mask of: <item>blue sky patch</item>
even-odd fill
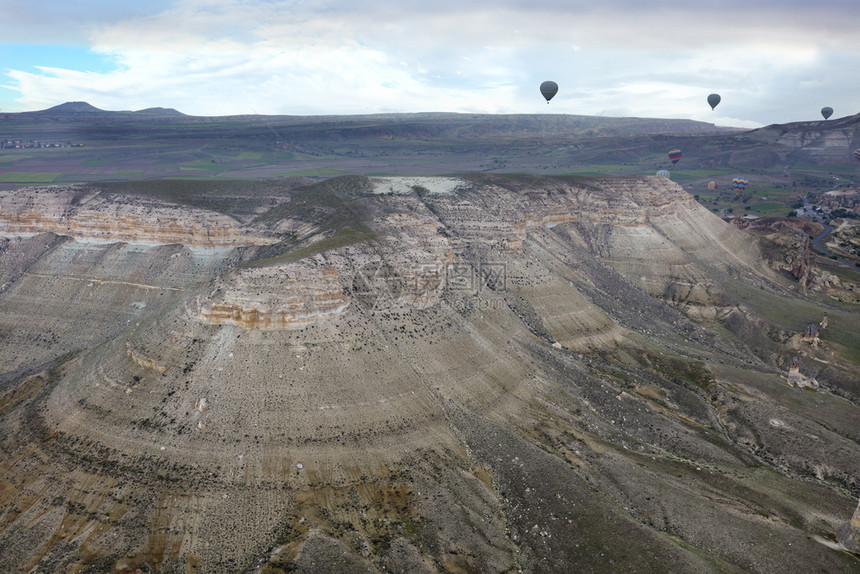
[[[116,64],[112,57],[95,53],[87,48],[76,46],[63,46],[44,44],[33,45],[25,44],[6,44],[3,49],[4,53],[2,74],[6,75],[10,69],[34,73],[39,73],[38,66],[43,66],[68,69],[72,70],[104,73],[116,69]]]

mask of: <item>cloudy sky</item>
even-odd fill
[[[102,109],[119,110],[170,107],[192,115],[273,114],[305,115],[443,111],[477,113],[560,113],[592,115],[685,118],[746,127],[819,118],[823,105],[835,108],[834,118],[860,113],[860,4],[855,0],[687,0],[607,0],[602,2],[567,0],[134,0],[0,0],[0,110],[7,112],[39,110],[68,101],[86,101]],[[547,106],[537,88],[548,78],[560,84],[559,95]],[[704,100],[711,91],[722,94],[722,102],[713,113]]]

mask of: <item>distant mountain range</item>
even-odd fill
[[[710,123],[684,119],[591,116],[560,114],[472,114],[437,112],[383,114],[306,116],[270,115],[193,116],[171,108],[156,107],[133,111],[117,111],[103,110],[83,101],[65,103],[40,111],[3,114],[0,118],[40,122],[49,121],[62,123],[120,121],[171,120],[184,123],[243,122],[250,125],[259,124],[275,127],[304,126],[303,132],[313,131],[316,135],[345,139],[374,137],[415,139],[434,138],[468,140],[557,136],[568,137],[620,137],[662,135],[693,136],[730,134],[738,141],[752,140],[762,143],[780,143],[792,147],[799,142],[805,144],[823,137],[825,133],[833,134],[845,144],[853,147],[860,146],[860,140],[855,135],[860,119],[860,113],[836,119],[776,124],[753,130],[721,126]],[[834,142],[831,138],[826,138],[829,148]]]
[[[501,137],[526,137],[554,135],[624,136],[671,133],[676,134],[735,133],[740,128],[722,127],[709,123],[683,119],[627,118],[556,114],[470,114],[433,112],[385,114],[303,116],[271,115],[191,116],[173,109],[156,107],[137,111],[105,111],[86,102],[67,102],[44,110],[4,115],[9,118],[54,122],[144,120],[153,118],[178,120],[184,123],[241,122],[277,125],[313,125],[315,130],[345,129],[366,136],[376,133],[385,136],[464,138]]]
[[[87,102],[79,101],[74,101],[61,104],[44,110],[33,112],[24,112],[19,115],[27,115],[48,116],[84,114],[100,114],[111,115],[120,114],[124,116],[128,115],[158,117],[164,116],[175,117],[186,117],[186,115],[174,109],[157,107],[134,111],[106,111],[91,105]]]
[[[669,166],[667,151],[681,148],[684,158],[675,171],[682,180],[719,178],[727,169],[755,175],[760,183],[825,187],[836,181],[853,180],[857,165],[851,151],[860,147],[860,114],[830,120],[777,124],[753,130],[717,126],[711,123],[682,119],[606,117],[557,114],[495,114],[429,113],[310,116],[269,115],[191,116],[170,108],[155,107],[136,111],[105,111],[85,102],[69,102],[40,111],[0,114],[0,138],[8,142],[53,141],[79,145],[78,159],[63,164],[61,181],[110,177],[156,178],[194,176],[217,176],[263,178],[289,174],[318,176],[342,173],[420,175],[472,172],[593,173],[617,175],[652,174]],[[52,155],[16,159],[14,173],[55,173],[60,171]],[[785,170],[811,167],[823,173],[788,175]]]

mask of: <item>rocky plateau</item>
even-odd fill
[[[860,493],[860,313],[855,306],[806,288],[817,271],[801,234],[765,240],[719,219],[665,177],[606,178],[471,174],[431,181],[345,176],[256,195],[238,183],[231,196],[242,213],[207,206],[186,196],[146,195],[146,181],[132,194],[96,184],[0,191],[0,572],[307,572],[691,572],[860,572],[858,504]],[[802,335],[811,323],[818,325],[816,345]]]
[[[214,249],[274,243],[273,240],[242,233],[242,229],[233,218],[221,214],[185,207],[69,187],[50,187],[0,192],[0,236],[25,236],[43,233],[53,233],[87,243],[98,241],[156,245],[181,244],[193,249]]]

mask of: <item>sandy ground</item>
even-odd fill
[[[465,182],[461,179],[449,177],[386,177],[384,178],[371,178],[374,188],[374,192],[379,194],[392,193],[399,195],[413,193],[414,191],[413,186],[419,186],[423,187],[433,194],[450,194],[458,188],[465,185]]]

